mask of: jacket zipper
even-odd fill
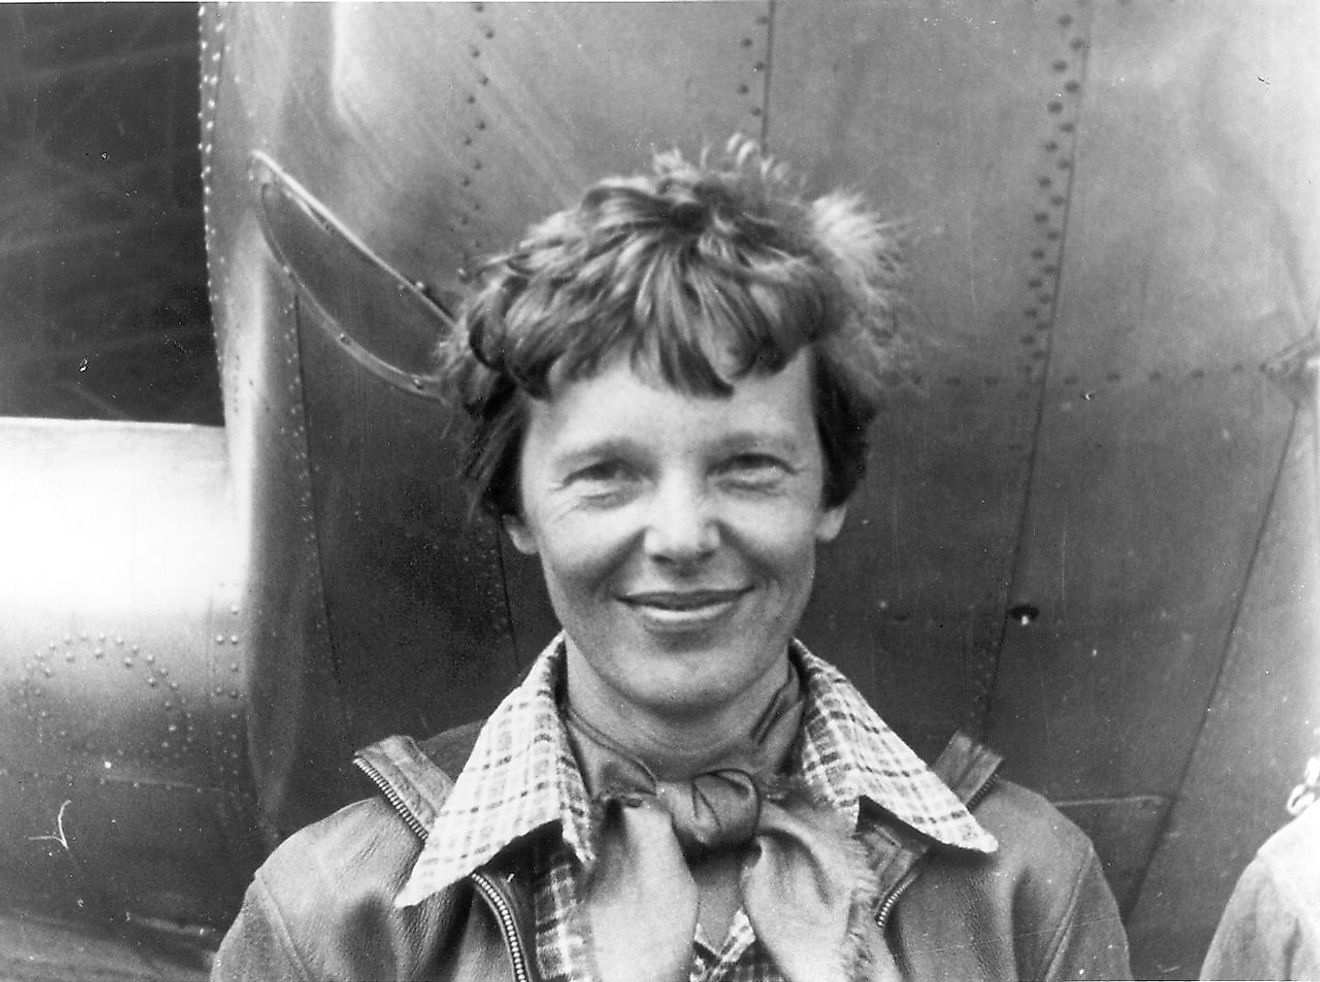
[[[524,949],[516,930],[516,921],[509,903],[487,874],[477,871],[468,877],[495,914],[509,955],[516,982],[532,982]],[[361,757],[354,757],[354,763],[377,787],[419,840],[425,842],[429,832],[390,783],[373,764]]]
[[[917,877],[917,868],[915,864],[900,880],[882,903],[874,918],[883,934],[889,917],[900,897]],[[969,813],[990,791],[997,779],[997,774],[991,774],[963,804]]]
[[[915,868],[908,870],[885,899],[874,917],[882,935],[885,931],[887,922],[891,912],[901,895],[916,878]]]
[[[399,815],[405,820],[411,830],[424,843],[429,832],[423,825],[386,778],[367,760],[359,756],[354,758],[354,763],[379,789]]]
[[[516,982],[532,982],[526,955],[516,929],[516,922],[512,909],[500,890],[486,873],[477,870],[468,877],[495,913],[507,947]]]
[[[969,812],[979,804],[989,792],[997,781],[998,775],[996,771],[990,775],[981,785],[974,794],[969,797],[964,806]]]

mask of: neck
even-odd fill
[[[792,669],[785,652],[781,671],[768,672],[727,704],[701,708],[637,705],[595,673],[571,639],[567,639],[566,696],[574,711],[629,754],[647,763],[661,779],[683,779],[710,767],[745,747],[758,723],[783,686]]]

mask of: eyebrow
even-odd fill
[[[751,450],[774,453],[794,458],[802,454],[804,449],[794,433],[786,430],[739,430],[722,436],[702,448],[717,455],[744,452]],[[612,436],[586,442],[578,446],[570,448],[556,459],[557,466],[570,470],[582,464],[605,457],[630,456],[640,451],[644,452],[649,448],[646,443],[635,438],[624,436]]]
[[[714,447],[719,452],[737,452],[752,450],[778,453],[787,456],[794,456],[804,451],[794,432],[775,429],[764,431],[744,430],[731,433],[716,441]]]
[[[556,465],[570,470],[581,464],[604,457],[625,456],[630,455],[643,445],[639,441],[626,437],[608,437],[598,440],[593,440],[570,448],[554,458]]]

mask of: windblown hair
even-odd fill
[[[804,347],[814,352],[814,410],[826,465],[824,504],[831,508],[847,500],[865,471],[868,425],[876,414],[894,332],[902,267],[898,232],[853,195],[838,192],[805,201],[787,170],[743,137],[735,137],[721,156],[704,153],[695,165],[675,151],[656,156],[651,176],[610,177],[591,187],[576,207],[555,214],[534,226],[512,251],[492,257],[482,269],[479,286],[460,308],[453,333],[441,343],[440,369],[473,421],[464,468],[480,504],[497,517],[519,513],[518,467],[528,400],[550,398],[552,368],[557,382],[588,378],[617,356],[626,357],[635,371],[693,395],[728,397],[741,376],[779,372]]]

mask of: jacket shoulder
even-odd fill
[[[995,859],[996,864],[1025,872],[1065,872],[1094,859],[1094,851],[1087,836],[1043,796],[999,775],[1002,756],[962,732],[957,732],[931,768],[973,813],[976,820],[1000,841],[1000,849]],[[1037,848],[1046,843],[1050,848]]]
[[[398,909],[393,903],[422,845],[401,816],[379,796],[354,803],[299,831],[282,843],[256,872],[239,915],[224,940],[214,966],[212,979],[292,978],[307,979],[415,978],[427,970],[437,943],[463,922],[471,899],[465,883],[412,908]]]
[[[894,924],[909,975],[974,979],[1118,979],[1130,977],[1127,941],[1117,907],[1088,836],[1042,796],[1014,782],[998,778],[973,810],[974,817],[1000,842],[998,851],[986,856],[945,848],[932,849],[921,873],[894,911]],[[964,912],[955,925],[947,918],[950,908]]]
[[[354,763],[373,783],[408,824],[418,838],[424,840],[433,826],[438,813],[454,785],[453,775],[460,773],[467,761],[483,723],[479,721],[446,731],[420,743],[409,736],[398,735],[387,737],[359,751],[354,758]]]
[[[1071,870],[1095,858],[1093,845],[1085,833],[1042,795],[1010,780],[998,778],[992,790],[974,811],[975,817],[1000,841],[1000,861],[1030,869]]]

